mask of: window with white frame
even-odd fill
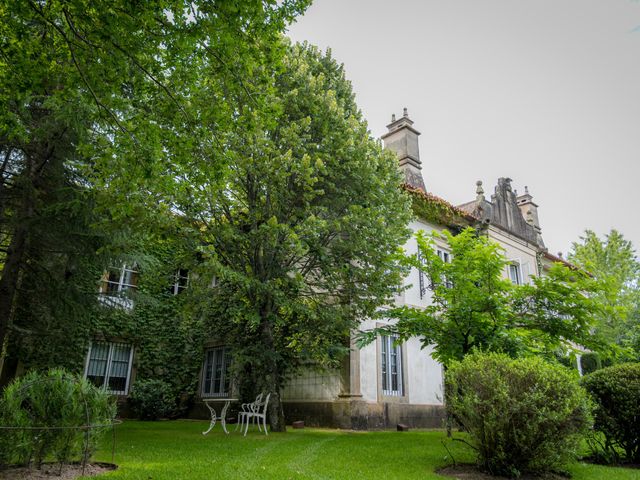
[[[230,353],[228,348],[224,346],[212,347],[205,352],[205,359],[202,380],[202,397],[228,397],[230,392],[230,377],[229,372],[231,361]]]
[[[513,261],[508,266],[508,274],[509,278],[513,284],[518,285],[522,285],[522,275],[521,266],[519,262]]]
[[[390,396],[403,396],[404,392],[402,365],[402,352],[401,345],[397,344],[398,336],[393,335],[389,336],[380,336],[381,350],[381,365],[382,391],[383,395]]]
[[[177,295],[183,291],[188,288],[189,282],[189,271],[185,269],[179,268],[181,269],[177,269],[174,275],[174,281],[172,286],[170,290],[173,295]]]
[[[421,300],[426,294],[427,288],[427,284],[424,271],[421,269],[418,270],[419,280],[419,292]],[[436,252],[439,258],[445,263],[451,263],[451,256],[450,252],[442,248],[436,248]],[[418,259],[421,264],[425,264],[426,260],[419,247],[418,248]],[[445,286],[448,288],[452,288],[453,284],[448,280],[445,279]]]
[[[450,263],[451,261],[451,256],[450,252],[440,248],[437,248],[436,251],[439,258],[445,263]]]
[[[128,392],[130,379],[133,354],[133,349],[131,345],[121,343],[99,342],[93,342],[90,346],[85,367],[85,376],[90,382],[112,394],[126,395]]]
[[[451,263],[451,259],[452,259],[450,252],[441,248],[436,248],[436,252],[438,256],[443,262],[444,263]],[[453,283],[449,280],[445,278],[445,285],[448,289],[453,287]]]
[[[111,267],[104,273],[101,289],[101,293],[112,295],[122,294],[128,291],[135,290],[137,287],[139,273],[134,266],[124,264],[120,267]]]
[[[427,288],[425,276],[423,269],[418,269],[419,285],[419,294],[421,300],[426,294]],[[417,257],[421,265],[425,264],[426,260],[423,255],[420,246],[418,245]]]

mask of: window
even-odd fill
[[[90,382],[112,394],[126,395],[128,392],[130,377],[133,352],[133,348],[129,345],[119,343],[93,342],[90,347],[85,368],[85,376]]]
[[[437,248],[436,251],[439,258],[445,263],[451,263],[451,253],[443,249]],[[453,283],[449,280],[445,278],[445,285],[448,289],[453,287]]]
[[[418,270],[419,280],[419,294],[421,300],[426,294],[426,289],[427,291],[425,276],[424,271],[421,269]],[[426,260],[423,256],[420,248],[418,245],[418,250],[417,254],[419,263],[424,266]]]
[[[184,269],[177,269],[174,275],[174,282],[171,287],[170,291],[173,295],[177,295],[183,291],[188,287],[189,283],[189,274],[188,270]]]
[[[229,376],[229,369],[231,361],[228,347],[221,346],[207,350],[205,354],[205,358],[202,383],[202,397],[225,397],[229,396],[230,385]]]
[[[521,285],[522,283],[521,267],[519,263],[513,262],[508,265],[508,273],[509,277],[513,284],[517,285]]]
[[[129,266],[124,264],[120,267],[111,267],[104,273],[101,289],[101,293],[112,295],[120,294],[137,288],[138,278],[138,272],[134,266]]]
[[[419,291],[421,300],[426,294],[427,288],[427,283],[425,278],[425,274],[421,268],[418,272],[419,276]],[[451,256],[450,252],[440,248],[436,248],[436,252],[439,258],[445,263],[451,263]],[[426,263],[426,260],[421,251],[419,247],[417,253],[419,262],[422,264]],[[448,280],[445,279],[445,286],[448,288],[452,288],[453,284]]]
[[[520,263],[513,262],[509,264],[508,269],[509,267],[509,278],[514,285],[522,285],[522,272],[520,269]]]
[[[395,334],[391,336],[381,336],[381,365],[382,387],[383,395],[392,396],[403,396],[402,362],[402,350],[400,345],[394,345],[398,338]]]
[[[450,263],[451,261],[451,256],[449,252],[445,250],[439,248],[436,250],[439,258],[445,263]]]

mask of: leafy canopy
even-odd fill
[[[600,308],[596,320],[595,333],[605,338],[608,342],[622,347],[621,356],[628,359],[640,359],[640,263],[637,258],[632,243],[624,238],[620,232],[613,230],[601,240],[593,231],[587,230],[579,242],[573,242],[569,259],[589,272],[598,283],[600,287],[593,297]]]
[[[343,68],[330,57],[307,45],[288,46],[283,71],[274,77],[274,92],[267,100],[267,109],[244,108],[236,121],[236,131],[227,137],[229,172],[222,187],[204,183],[184,196],[184,211],[194,222],[188,232],[199,237],[210,274],[218,278],[216,295],[205,289],[203,294],[209,297],[209,320],[212,330],[230,343],[236,366],[257,388],[279,393],[285,378],[303,364],[335,365],[346,352],[350,330],[358,325],[358,321],[389,301],[401,279],[396,250],[408,237],[409,203],[401,189],[396,159],[372,139],[356,105],[350,83],[345,78]],[[270,398],[278,409],[277,395]],[[274,423],[280,416],[270,415]]]
[[[28,336],[35,325],[14,306],[30,305],[30,299],[17,299],[18,292],[27,291],[40,301],[37,315],[46,314],[46,327],[36,333],[56,331],[66,334],[72,329],[61,326],[64,322],[86,326],[81,303],[54,309],[61,289],[47,289],[47,282],[29,282],[26,274],[60,284],[60,271],[64,276],[64,286],[72,290],[78,278],[69,279],[67,274],[78,270],[83,279],[91,274],[88,257],[102,244],[89,226],[96,223],[111,236],[126,223],[133,228],[171,224],[172,205],[157,193],[174,187],[173,178],[186,176],[197,162],[208,162],[210,178],[219,178],[224,168],[223,139],[243,104],[260,104],[263,87],[282,55],[281,34],[287,24],[309,4],[306,0],[240,2],[235,0],[207,1],[168,0],[137,2],[122,0],[95,2],[87,0],[1,1],[0,6],[0,269],[0,373],[9,343],[8,334],[18,324]]]
[[[592,287],[587,276],[579,272],[573,272],[559,264],[553,266],[545,276],[532,278],[529,285],[515,286],[503,276],[508,263],[500,246],[485,236],[480,235],[472,228],[466,228],[456,236],[445,230],[428,235],[421,231],[415,235],[421,255],[406,256],[407,265],[424,271],[432,301],[423,309],[406,306],[398,307],[378,314],[398,321],[394,324],[359,333],[359,342],[361,346],[371,343],[378,334],[397,334],[401,341],[418,335],[424,348],[434,344],[434,358],[446,365],[455,360],[460,360],[474,350],[503,352],[513,356],[536,353],[548,353],[558,348],[568,348],[570,342],[585,344],[591,342],[589,334],[592,304],[585,294]],[[445,261],[436,254],[435,239],[446,241],[451,251],[450,262]]]

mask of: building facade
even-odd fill
[[[378,337],[376,341],[361,349],[357,348],[352,337],[350,353],[339,370],[318,371],[310,367],[288,383],[282,396],[287,421],[304,420],[307,424],[352,429],[388,428],[400,423],[415,427],[441,427],[444,416],[443,366],[432,358],[430,348],[424,349],[416,337],[396,346],[393,337]],[[539,276],[554,262],[563,260],[548,253],[542,238],[537,206],[527,188],[521,196],[513,190],[510,178],[500,178],[491,195],[486,197],[482,182],[477,182],[475,199],[457,207],[429,193],[422,174],[422,163],[419,152],[419,133],[405,110],[399,120],[394,117],[382,139],[386,148],[396,153],[405,181],[404,188],[416,204],[429,205],[429,214],[415,207],[416,216],[410,225],[411,231],[440,232],[446,229],[454,232],[468,226],[474,227],[502,246],[508,261],[504,275],[517,285],[529,282],[531,276]],[[86,377],[124,399],[135,379],[136,351],[131,343],[102,340],[91,343],[83,370]],[[205,416],[207,412],[201,400],[208,397],[223,397],[232,394],[228,371],[232,360],[224,345],[212,341],[203,345],[197,382],[197,400],[190,410],[191,417]],[[124,266],[105,273],[102,289],[106,299],[112,294],[118,308],[131,308],[117,294],[136,287],[138,273],[135,268]],[[431,303],[431,293],[426,287],[426,279],[421,271],[413,268],[405,279],[405,288],[395,299],[396,305],[423,308]],[[172,294],[177,295],[188,286],[188,272],[177,269]],[[436,247],[438,255],[446,262],[452,257],[445,241],[437,240]],[[360,326],[363,331],[383,325],[386,321],[365,319]],[[404,247],[407,254],[418,254],[416,239],[412,237]]]
[[[365,429],[395,427],[399,422],[414,427],[441,427],[444,419],[443,367],[431,357],[432,348],[422,349],[417,337],[395,347],[392,337],[379,337],[375,342],[361,349],[356,348],[352,341],[351,353],[340,372],[308,372],[293,380],[287,387],[284,394],[286,412],[291,420],[304,420],[313,425],[328,425],[342,428]],[[422,163],[419,153],[419,132],[414,126],[405,108],[402,118],[393,118],[383,139],[386,148],[395,152],[405,179],[405,187],[414,200],[431,204],[449,214],[422,216],[416,208],[416,217],[410,225],[411,231],[440,232],[445,229],[455,231],[468,226],[478,229],[503,248],[508,261],[504,275],[516,284],[528,283],[531,276],[539,276],[556,261],[567,263],[548,252],[542,239],[537,206],[526,186],[522,196],[513,191],[510,178],[499,178],[492,195],[487,199],[481,181],[477,182],[476,199],[456,207],[429,193],[422,174]],[[406,289],[396,298],[396,305],[423,308],[431,303],[431,295],[422,272],[413,268],[405,280]],[[437,254],[446,262],[450,257],[450,252],[444,240],[436,240]],[[418,245],[414,237],[403,247],[407,254],[418,254]],[[364,320],[362,330],[372,329],[385,323],[379,320]]]

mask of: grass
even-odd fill
[[[268,437],[252,431],[245,437],[237,433],[223,434],[218,424],[206,437],[200,433],[208,426],[208,422],[180,420],[168,422],[146,422],[128,421],[118,427],[115,461],[120,469],[98,477],[106,479],[164,480],[263,479],[357,479],[418,479],[423,480],[448,478],[433,473],[438,468],[453,462],[442,442],[446,442],[449,449],[458,462],[471,462],[474,456],[469,448],[458,442],[447,442],[443,431],[377,432],[354,432],[318,429],[291,430],[284,434],[271,433]],[[577,463],[569,466],[575,480],[640,480],[640,472],[636,470],[589,465]],[[102,448],[96,455],[96,460],[111,462],[111,438],[105,438]]]

